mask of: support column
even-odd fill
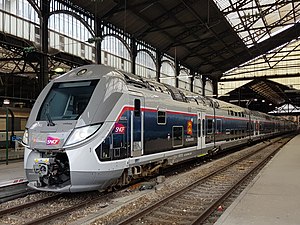
[[[134,37],[132,37],[131,40],[130,44],[131,52],[131,58],[132,62],[131,65],[131,72],[134,74],[136,74],[136,62],[137,50],[136,41]]]
[[[41,0],[41,12],[40,25],[41,45],[41,52],[40,69],[40,73],[38,78],[39,86],[39,92],[41,92],[43,88],[47,85],[49,81],[48,60],[48,24],[50,9],[50,0]]]
[[[195,72],[191,70],[190,69],[190,74],[191,78],[190,83],[191,81],[190,87],[190,91],[193,92],[194,90],[194,86],[193,85],[195,77]]]
[[[94,27],[95,31],[95,62],[97,64],[101,64],[102,59],[101,58],[101,48],[102,36],[101,21],[100,19],[95,17],[95,29]]]
[[[161,63],[161,58],[162,56],[160,51],[158,50],[156,50],[156,81],[159,82],[160,82],[160,72],[162,61]]]
[[[213,94],[216,99],[218,96],[218,81],[219,80],[215,79],[213,81],[212,79],[213,90]]]
[[[202,75],[202,96],[205,96],[205,92],[206,80],[206,76]]]
[[[175,58],[175,87],[178,88],[179,86],[179,78],[178,78],[180,71],[180,67],[179,63]]]

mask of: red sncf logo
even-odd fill
[[[60,140],[59,138],[48,136],[46,141],[46,145],[55,145],[59,144]]]
[[[114,133],[119,134],[124,134],[125,132],[125,126],[124,125],[120,123],[117,123],[115,124]]]

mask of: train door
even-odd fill
[[[198,140],[197,149],[201,149],[205,148],[205,116],[204,112],[198,112],[197,125],[197,138]]]
[[[144,122],[144,114],[142,110],[144,106],[144,98],[141,93],[141,95],[137,96],[132,96],[134,97],[133,99],[134,109],[131,113],[131,156],[136,157],[134,156],[139,156],[143,155],[143,141],[144,125],[143,120]]]
[[[259,130],[260,126],[259,121],[256,121],[255,124],[255,135],[259,135]]]

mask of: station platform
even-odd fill
[[[21,183],[27,180],[25,178],[24,168],[23,164],[24,165],[23,161],[12,161],[14,162],[9,162],[7,166],[5,163],[5,162],[0,163],[0,187],[2,187],[18,183]]]
[[[17,145],[13,148],[9,148],[8,151],[8,165],[6,165],[6,160],[7,156],[6,149],[1,148],[0,151],[0,187],[1,187],[22,182],[24,182],[25,178],[24,168],[23,164],[24,152],[24,147],[20,146],[21,145]]]
[[[283,147],[263,169],[234,202],[230,207],[228,207],[214,225],[276,225],[299,225],[300,223],[299,211],[300,207],[300,146],[300,135],[297,135]]]

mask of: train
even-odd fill
[[[24,168],[29,187],[41,191],[64,192],[79,192],[105,189],[129,184],[133,180],[156,174],[163,168],[188,160],[210,154],[215,154],[233,147],[292,131],[296,129],[296,124],[291,121],[281,118],[250,110],[212,98],[202,96],[110,67],[103,65],[86,65],[72,70],[52,80],[43,90],[38,97],[33,107],[27,122],[22,142],[25,147],[24,158]]]
[[[30,109],[28,108],[12,107],[0,107],[0,148],[6,148],[6,145],[8,144],[8,147],[11,148],[15,146],[14,142],[18,139],[22,139],[24,132],[26,123],[30,113]],[[8,140],[8,143],[5,142]]]

